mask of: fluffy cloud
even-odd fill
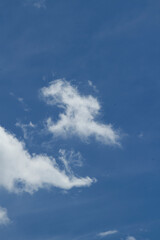
[[[0,225],[5,225],[9,223],[10,221],[7,214],[7,210],[4,208],[0,207]]]
[[[47,87],[42,88],[41,91],[42,95],[48,104],[55,105],[63,109],[63,113],[59,114],[59,119],[55,124],[50,117],[47,121],[48,130],[54,134],[54,135],[66,137],[74,135],[79,137],[82,139],[87,139],[90,137],[95,137],[99,141],[105,144],[111,145],[118,144],[119,136],[118,132],[114,130],[111,124],[104,124],[97,121],[96,118],[100,111],[101,107],[97,99],[90,95],[88,96],[81,96],[77,89],[64,79],[59,79],[54,81]]]
[[[9,133],[2,127],[0,127],[0,186],[3,187],[9,191],[12,192],[26,191],[31,193],[38,190],[40,188],[48,187],[49,186],[53,186],[64,189],[69,189],[73,187],[78,187],[89,186],[94,180],[88,177],[84,178],[76,177],[71,171],[69,172],[60,169],[54,158],[49,157],[45,155],[37,155],[35,154],[31,155],[25,148],[24,143],[20,142],[16,137]]]
[[[109,230],[111,231],[102,232],[98,234],[100,237],[104,237],[110,235],[118,233],[118,231],[116,230]]]

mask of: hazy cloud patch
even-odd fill
[[[6,225],[10,223],[10,220],[7,213],[7,209],[5,208],[0,207],[0,225]]]

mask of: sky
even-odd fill
[[[160,34],[159,30],[160,20],[160,2],[156,0],[121,0],[13,0],[0,0],[0,133],[0,239],[7,240],[137,240],[150,240],[159,239],[160,235],[160,193],[159,189],[160,177],[160,93],[160,67]]]

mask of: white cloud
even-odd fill
[[[69,173],[64,170],[60,169],[55,159],[43,154],[39,155],[33,154],[32,156],[25,148],[24,143],[20,142],[16,137],[9,133],[2,127],[0,127],[0,186],[8,190],[8,191],[17,193],[21,191],[25,191],[31,193],[38,190],[39,188],[43,188],[47,187],[52,186],[64,189],[69,189],[73,187],[77,187],[90,186],[94,180],[88,177],[84,178],[79,177],[75,176],[72,172]]]
[[[89,137],[95,137],[99,141],[105,144],[112,145],[117,144],[120,137],[117,131],[114,130],[111,124],[104,124],[97,121],[96,118],[100,111],[101,107],[97,99],[90,95],[88,96],[81,96],[77,89],[64,79],[59,79],[54,81],[47,87],[42,88],[41,91],[42,95],[48,104],[52,105],[56,105],[63,109],[63,113],[59,114],[59,119],[56,123],[51,120],[51,118],[47,119],[47,124],[48,130],[54,134],[54,135],[66,137],[74,135],[80,137],[81,139],[88,140]]]
[[[116,230],[109,230],[111,231],[102,232],[98,234],[98,236],[103,237],[114,234],[118,233],[118,231]]]
[[[125,239],[128,240],[136,240],[136,238],[132,236],[129,236]]]
[[[0,225],[7,225],[10,221],[9,217],[8,219],[7,210],[4,208],[0,207]]]

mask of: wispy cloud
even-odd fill
[[[97,92],[98,92],[98,90],[96,86],[95,86],[91,80],[88,80],[88,85],[93,88],[94,91]]]
[[[119,144],[119,140],[120,136],[118,132],[113,128],[111,124],[104,124],[96,120],[101,108],[100,104],[97,99],[90,95],[86,96],[80,95],[76,87],[73,86],[68,82],[64,79],[59,79],[50,83],[50,85],[41,89],[42,95],[47,103],[51,105],[56,105],[60,108],[63,109],[63,113],[59,113],[59,119],[55,124],[50,117],[47,121],[48,130],[56,136],[68,137],[73,136],[77,136],[84,140],[88,140],[91,137],[95,137],[96,140],[109,145],[115,145]]]
[[[5,208],[0,207],[0,225],[6,225],[11,222],[10,221],[10,220],[7,213],[7,209]]]
[[[45,10],[46,6],[46,0],[26,0],[25,3],[25,5],[30,5],[36,8],[41,9],[39,8],[44,8]]]
[[[26,112],[30,111],[30,110],[26,103],[25,103],[23,98],[22,97],[18,97],[12,92],[10,92],[10,95],[15,98],[16,98],[16,99],[22,106],[25,112],[26,110]]]
[[[97,235],[101,237],[107,237],[105,236],[112,235],[118,233],[118,231],[116,230],[111,230],[103,232],[102,232]]]
[[[136,238],[132,236],[129,236],[125,239],[128,240],[136,240]]]
[[[75,176],[72,172],[66,172],[65,169],[61,170],[58,165],[55,159],[44,154],[39,155],[33,154],[31,155],[25,148],[24,143],[20,141],[12,134],[8,132],[2,127],[0,127],[0,156],[1,154],[0,163],[0,186],[3,187],[9,191],[17,193],[21,191],[25,191],[31,193],[41,188],[45,188],[51,186],[57,187],[63,189],[70,189],[73,187],[81,187],[90,186],[95,180],[88,177],[83,178]]]
[[[71,167],[71,166],[82,167],[83,163],[82,161],[82,157],[80,153],[80,152],[75,153],[73,150],[69,151],[63,150],[65,149],[60,149],[59,152],[59,160],[61,160],[67,172],[71,173],[72,172]]]
[[[33,4],[34,7],[39,8],[46,8],[46,0],[35,0]]]
[[[138,138],[143,138],[144,135],[143,132],[141,132],[138,134]]]
[[[28,129],[30,128],[31,129],[35,128],[37,126],[30,121],[28,124],[24,124],[20,122],[17,122],[15,125],[20,128],[21,128],[21,131],[22,129],[24,139],[27,139],[28,138],[28,134],[30,138],[31,136],[31,132],[29,135]]]

